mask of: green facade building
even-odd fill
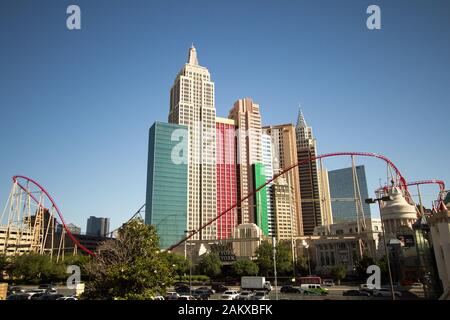
[[[266,186],[256,193],[255,198],[255,221],[257,225],[261,228],[264,235],[268,237],[269,231],[268,219],[267,200],[267,193]],[[266,182],[265,173],[265,169],[264,165],[260,163],[257,163],[252,165],[254,181],[253,180],[254,186],[254,190],[255,190]]]
[[[164,249],[169,247],[179,241],[184,237],[187,224],[187,201],[188,171],[187,156],[188,132],[186,126],[159,122],[155,122],[150,129],[149,136],[148,166],[147,177],[145,223],[156,226],[157,231],[160,238],[160,246]]]

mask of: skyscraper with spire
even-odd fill
[[[307,125],[301,109],[299,111],[296,128],[297,154],[298,163],[306,162],[298,166],[301,202],[301,206],[303,225],[303,231],[304,235],[313,235],[314,227],[322,225],[321,202],[317,164],[316,160],[308,161],[316,157],[316,141],[313,136],[312,128]]]
[[[216,130],[216,116],[214,90],[214,84],[211,79],[208,69],[199,65],[196,48],[192,45],[189,50],[187,62],[178,74],[170,91],[170,109],[168,122],[188,126],[188,153],[188,193],[187,216],[187,230],[197,229],[202,225],[217,216],[216,203]],[[216,239],[217,233],[215,222],[196,235],[192,239]]]

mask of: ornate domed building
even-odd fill
[[[387,196],[391,196],[392,201],[385,201],[380,204],[380,214],[384,225],[386,237],[388,240],[393,239],[397,239],[398,236],[406,227],[412,230],[412,226],[417,219],[416,207],[413,205],[408,203],[399,188],[393,187],[387,192]]]

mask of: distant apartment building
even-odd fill
[[[72,223],[70,223],[66,225],[68,229],[71,233],[75,235],[76,234],[81,234],[81,228]],[[56,228],[56,232],[58,233],[62,233],[63,231],[63,226],[62,224],[58,224]]]
[[[272,186],[274,208],[275,224],[275,237],[279,240],[287,240],[297,236],[298,230],[298,226],[295,205],[295,190],[289,185],[284,177],[277,178]]]
[[[271,136],[272,155],[273,171],[274,175],[280,174],[284,170],[285,170],[297,163],[297,151],[295,127],[291,124],[284,124],[280,125],[268,126],[263,127],[263,133]],[[295,167],[283,175],[286,181],[293,193],[292,204],[293,216],[295,219],[294,230],[295,228],[295,235],[303,235],[303,230],[301,208],[301,198],[299,180],[299,171],[297,167]]]
[[[87,221],[86,235],[97,236],[106,237],[109,233],[110,223],[110,219],[106,218],[90,216]]]
[[[203,225],[217,216],[216,200],[216,145],[216,116],[214,86],[208,69],[200,65],[195,47],[190,47],[187,61],[177,75],[170,92],[170,110],[168,119],[170,123],[188,126],[189,138],[188,148],[189,152],[188,160],[188,225],[187,230],[199,229]],[[214,222],[193,236],[192,240],[205,239],[203,240],[217,239],[217,223]]]
[[[263,132],[261,136],[262,150],[262,159],[265,171],[264,172],[266,182],[273,178],[274,172],[273,174],[272,153],[272,149],[271,136]],[[273,204],[273,193],[272,189],[273,181],[266,186],[267,210],[268,237],[275,236],[275,220]]]
[[[237,143],[237,188],[238,200],[242,199],[254,191],[254,171],[252,165],[257,164],[262,164],[261,124],[260,106],[253,102],[251,98],[244,98],[235,102],[229,113],[229,118],[235,120]],[[238,224],[257,223],[256,211],[255,196],[243,201],[238,209]]]
[[[218,215],[230,208],[237,200],[236,154],[235,125],[234,120],[230,119],[216,117],[216,167],[217,213]],[[225,239],[233,237],[234,229],[237,225],[237,207],[222,215],[217,221],[217,239]]]
[[[149,134],[149,141],[145,219],[145,223],[153,225],[156,227],[160,240],[160,244],[162,248],[167,248],[183,238],[187,229],[188,195],[188,173],[187,154],[188,132],[186,126],[175,124],[170,124],[159,122],[155,122],[150,129]]]
[[[308,126],[302,113],[300,110],[299,113],[296,128],[297,154],[300,190],[303,231],[304,235],[312,235],[316,226],[322,225],[321,200],[320,202],[321,196],[316,158],[317,153],[316,146],[316,141],[313,135],[312,128]]]
[[[365,199],[369,198],[365,171],[365,167],[363,165],[355,167],[355,173],[352,167],[329,171],[328,174],[329,185],[332,202],[332,211],[334,223],[338,223],[350,221],[355,221],[358,217],[358,210],[360,219],[362,218],[361,205],[364,212],[364,218],[370,218],[371,216],[370,205],[365,203]]]

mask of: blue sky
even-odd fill
[[[200,64],[209,68],[216,87],[216,107],[218,116],[227,116],[229,108],[236,99],[249,96],[260,104],[264,125],[294,122],[301,102],[307,122],[313,126],[319,153],[338,151],[369,151],[384,154],[393,160],[408,180],[439,178],[450,183],[448,164],[450,153],[448,146],[450,110],[450,1],[363,1],[130,1],[70,0],[38,1],[10,0],[0,2],[0,201],[1,210],[6,202],[13,174],[27,175],[42,183],[52,194],[67,220],[85,228],[87,218],[91,215],[111,217],[112,228],[118,226],[145,202],[148,130],[154,120],[166,121],[169,107],[169,91],[175,76],[186,60],[188,48],[193,41],[198,50]],[[359,158],[357,163],[366,165],[369,187],[373,189],[385,175],[385,167],[380,161]],[[70,31],[66,28],[66,7],[78,3],[82,14],[82,30]],[[371,3],[381,6],[382,30],[371,31],[366,28],[366,9]],[[325,167],[332,169],[350,165],[350,159],[326,160]],[[436,187],[423,187],[429,203],[437,191]]]

